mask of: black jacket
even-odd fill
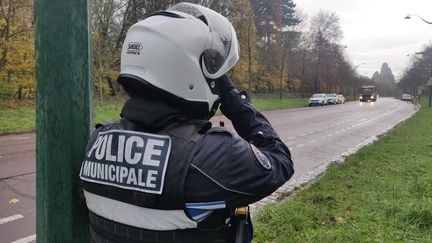
[[[232,122],[236,132],[230,130],[224,127],[211,127],[211,123],[205,119],[198,119],[179,109],[159,101],[140,98],[130,98],[123,107],[121,114],[121,121],[100,130],[105,134],[116,129],[144,132],[148,134],[158,134],[170,127],[182,126],[191,123],[198,128],[194,130],[199,135],[199,139],[195,141],[192,154],[188,151],[187,171],[178,174],[180,182],[184,179],[183,196],[185,205],[179,205],[163,199],[168,198],[173,201],[173,197],[155,197],[157,204],[141,200],[144,205],[153,205],[149,208],[164,210],[177,209],[183,209],[185,213],[195,224],[196,229],[218,229],[223,228],[227,218],[229,218],[234,208],[251,204],[269,195],[286,182],[294,173],[290,152],[275,132],[268,121],[250,102],[245,93],[241,93],[233,89],[224,93],[221,110]],[[134,195],[139,195],[124,189],[86,180],[83,182],[88,206],[91,210],[92,202],[103,200],[98,198],[107,198],[109,203],[121,207],[116,201],[140,205]],[[104,217],[95,221],[110,219],[110,214],[102,203],[97,206],[93,205],[93,213],[106,211]],[[93,167],[86,161],[83,165],[82,174],[87,168],[87,175]],[[166,217],[167,229],[163,229],[163,224],[161,230],[175,229],[168,223],[170,219]],[[87,152],[93,146],[98,142],[91,140]],[[110,229],[105,229],[101,231],[109,235]],[[94,222],[94,230],[100,227]],[[170,176],[176,177],[176,174],[171,172]],[[173,186],[172,179],[169,184]],[[105,166],[105,172],[109,169]]]
[[[291,178],[294,172],[290,151],[277,135],[270,123],[250,102],[244,93],[233,90],[227,94],[233,106],[237,107],[234,112],[228,114],[238,134],[223,127],[215,127],[208,130],[205,134],[191,163],[184,190],[186,202],[224,201],[228,209],[253,203],[269,195]],[[159,130],[174,122],[185,121],[189,119],[180,112],[163,104],[146,100],[132,98],[125,105],[122,111],[122,116],[135,123],[152,131]],[[266,157],[259,156],[260,152]],[[270,167],[265,163],[270,162]]]

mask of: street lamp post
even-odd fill
[[[355,66],[354,69],[354,78],[353,93],[353,98],[355,101],[356,97],[356,89],[358,89],[358,87],[356,87],[356,80],[358,76],[357,73],[357,68],[362,65],[367,64],[364,62],[362,63],[361,63]]]
[[[428,24],[432,24],[432,22],[426,20],[420,16],[415,14],[409,14],[404,18],[407,19],[411,19],[412,17],[412,16],[420,18],[421,20]]]

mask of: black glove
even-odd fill
[[[225,116],[231,120],[245,109],[244,103],[249,101],[248,97],[246,92],[239,92],[235,87],[227,75],[224,75],[216,80],[220,97],[221,106],[220,107],[221,111]]]
[[[222,76],[215,80],[218,88],[219,95],[221,96],[234,89],[236,88],[234,86],[227,74],[222,75]]]

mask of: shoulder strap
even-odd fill
[[[103,121],[105,122],[97,123],[95,126],[95,128],[91,134],[90,137],[86,150],[90,149],[87,147],[94,142],[97,137],[99,133],[100,132],[106,127],[112,125],[116,123],[115,121]]]
[[[196,121],[192,121],[185,123],[175,123],[165,128],[164,131],[165,132],[169,135],[188,140],[196,143],[200,138],[200,137],[208,131],[211,127],[211,123],[207,121],[204,121],[198,120]]]

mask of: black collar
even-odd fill
[[[163,129],[172,124],[177,123],[192,123],[196,124],[200,128],[206,128],[211,127],[211,123],[208,120],[195,118],[173,107],[159,101],[144,99],[143,98],[131,97],[126,102],[121,112],[121,116],[139,125],[139,126],[151,131],[158,131]]]

